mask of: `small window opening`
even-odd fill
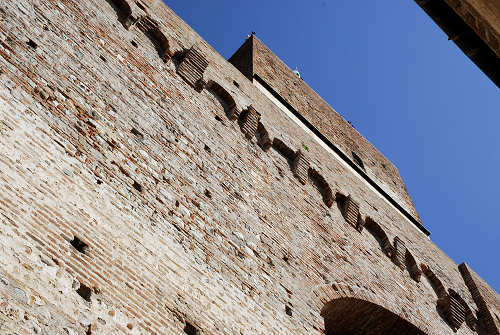
[[[143,187],[136,181],[134,181],[133,186],[138,192],[142,192],[143,191]]]
[[[31,39],[29,39],[26,43],[28,46],[34,49],[37,49],[38,45],[38,44]]]
[[[131,45],[135,47],[136,48],[138,48],[138,44],[134,41],[132,39],[131,44]]]
[[[292,308],[290,306],[286,305],[285,308],[285,312],[288,316],[292,317]]]
[[[290,265],[290,256],[288,254],[284,254],[282,258],[283,260],[284,261],[288,264]]]
[[[107,61],[105,57],[101,55],[99,58],[104,62],[108,62]]]
[[[352,156],[355,163],[363,169],[365,169],[364,164],[360,157],[354,152],[352,152]]]
[[[239,83],[233,80],[233,83],[235,87],[239,88],[240,87]]]
[[[211,192],[207,189],[205,189],[204,193],[206,197],[211,198],[212,198]]]
[[[88,250],[89,249],[88,245],[81,240],[76,236],[74,236],[73,240],[70,241],[70,244],[79,252],[85,254]]]
[[[211,153],[211,148],[207,145],[205,144],[204,146],[204,150],[209,153]]]
[[[91,296],[92,292],[91,288],[81,283],[80,284],[80,285],[76,292],[79,295],[85,300],[88,302],[92,301],[91,300]]]
[[[142,138],[144,137],[142,133],[135,128],[132,128],[131,131],[131,133],[139,138],[143,139]]]
[[[186,323],[184,329],[184,333],[188,335],[200,335],[200,331],[194,326],[191,323],[187,322]]]

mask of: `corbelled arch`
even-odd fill
[[[409,309],[405,301],[394,301],[394,295],[391,300],[384,298],[384,294],[380,292],[376,293],[367,287],[353,286],[342,283],[336,283],[317,287],[313,292],[313,306],[319,310],[324,322],[325,335],[382,335],[386,334],[437,335],[436,331],[428,327],[426,323],[415,316]]]
[[[136,20],[135,25],[140,31],[144,33],[151,42],[157,51],[161,59],[166,62],[170,59],[171,55],[169,41],[165,32],[162,27],[160,23],[149,15],[145,15]]]
[[[130,0],[106,0],[114,9],[118,17],[118,19],[126,29],[129,29],[132,24],[133,24],[135,19],[134,15],[135,4]]]
[[[240,115],[240,111],[232,94],[228,92],[229,91],[217,82],[213,80],[209,80],[205,88],[216,97],[223,107],[227,117],[230,119],[235,119]]]

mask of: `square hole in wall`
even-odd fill
[[[187,322],[186,323],[184,329],[184,333],[188,335],[200,335],[200,331],[194,326],[191,323]]]
[[[76,236],[74,236],[73,240],[70,241],[70,244],[79,252],[85,254],[88,250],[89,248],[87,244],[81,240]]]

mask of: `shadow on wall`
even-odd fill
[[[132,12],[131,7],[128,2],[129,1],[123,0],[106,0],[109,4],[114,10],[117,16],[118,21],[127,29],[131,26],[132,22],[128,21],[131,19]]]
[[[118,21],[128,30],[135,26],[140,31],[144,33],[146,37],[150,40],[154,47],[157,51],[160,58],[166,62],[171,56],[169,46],[169,42],[166,36],[162,31],[158,22],[151,18],[144,7],[138,7],[143,11],[143,15],[139,17],[134,17],[132,7],[136,5],[135,3],[131,3],[130,0],[106,0],[116,13]]]
[[[414,335],[427,335],[424,332],[411,323],[389,310],[379,305],[365,300],[354,298],[339,298],[328,302],[322,309],[321,314],[324,319],[325,331],[325,335],[391,335],[395,334]]]

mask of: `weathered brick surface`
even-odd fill
[[[0,3],[0,333],[35,334],[182,334],[189,323],[205,334],[323,334],[325,307],[329,302],[355,298],[375,305],[381,316],[400,321],[417,333],[452,334],[452,329],[436,310],[438,296],[424,276],[418,283],[382,252],[379,241],[366,229],[360,232],[345,221],[338,206],[327,207],[316,185],[308,179],[304,185],[295,177],[287,160],[274,149],[262,150],[256,137],[246,139],[237,121],[227,118],[228,105],[239,113],[251,105],[262,115],[260,121],[271,139],[280,138],[295,151],[306,147],[308,161],[327,181],[333,193],[341,192],[357,201],[362,219],[369,217],[383,228],[391,241],[397,235],[419,264],[428,264],[446,288],[453,288],[473,310],[478,309],[454,262],[392,206],[288,116],[158,0],[141,4],[167,37],[170,56],[197,46],[210,63],[202,77],[219,85],[215,89],[198,92],[179,76],[173,56],[165,63],[152,39],[133,24],[128,30],[122,25],[112,0],[60,1],[23,0]],[[90,302],[79,295],[79,286],[91,288]],[[456,334],[475,334],[465,323]],[[217,97],[215,92],[227,92],[235,101]],[[134,14],[143,11],[130,1]]]

